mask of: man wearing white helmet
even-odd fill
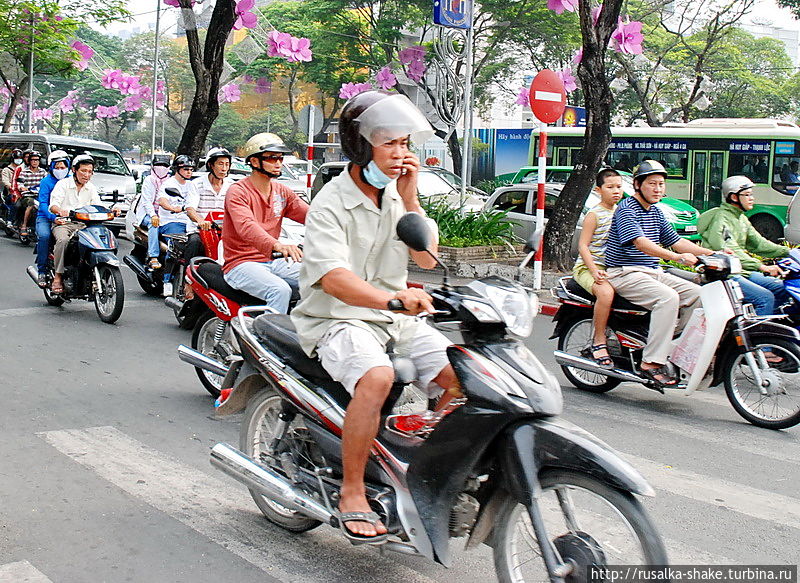
[[[225,281],[233,287],[265,301],[267,305],[281,313],[287,313],[293,289],[296,285],[303,253],[296,245],[283,245],[279,240],[283,216],[304,225],[308,206],[296,193],[276,180],[281,174],[281,167],[284,155],[291,152],[280,137],[271,133],[260,133],[250,138],[244,147],[244,156],[252,171],[251,175],[230,187],[225,198],[225,224],[222,235],[225,262],[223,268]],[[272,259],[273,252],[283,253],[284,259]]]
[[[781,269],[775,265],[766,265],[754,255],[766,258],[775,258],[786,257],[789,253],[789,248],[771,242],[758,233],[745,214],[754,208],[753,182],[745,176],[730,176],[723,181],[721,187],[725,200],[720,207],[703,212],[698,221],[698,232],[702,237],[704,245],[716,250],[727,249],[731,251],[741,260],[743,276],[738,278],[746,302],[752,303],[757,315],[772,315],[776,307],[788,301],[789,297],[780,279]]]
[[[393,341],[396,353],[412,358],[417,371],[417,385],[435,398],[445,391],[457,391],[457,380],[445,352],[450,343],[444,335],[412,316],[433,310],[431,297],[423,290],[407,288],[407,267],[409,256],[422,268],[434,268],[435,262],[428,253],[411,251],[396,236],[397,221],[408,211],[425,215],[418,198],[417,179],[420,166],[418,158],[408,149],[411,138],[420,144],[433,135],[430,124],[405,96],[369,90],[352,98],[344,105],[339,122],[342,150],[351,162],[345,171],[325,185],[313,200],[309,211],[300,280],[301,301],[291,314],[304,350],[311,356],[317,355],[324,369],[353,396],[345,413],[342,442],[343,480],[338,504],[340,528],[345,536],[356,543],[379,543],[387,538],[386,528],[370,507],[365,495],[364,474],[368,456],[378,430],[381,409],[394,382],[394,371],[386,346]],[[400,300],[406,311],[402,313],[388,311],[392,300]],[[446,392],[436,407],[443,408],[455,393]],[[431,221],[434,234],[439,230]]]
[[[227,149],[216,147],[209,150],[205,159],[205,167],[208,173],[193,180],[199,195],[199,202],[196,209],[187,209],[187,213],[197,226],[192,226],[186,231],[190,233],[184,256],[188,259],[205,254],[201,239],[196,230],[207,230],[211,228],[211,223],[206,219],[211,212],[224,212],[225,198],[228,190],[233,182],[228,176],[232,160],[232,155]]]

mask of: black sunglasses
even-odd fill
[[[258,158],[263,161],[274,162],[278,162],[278,161],[282,162],[284,159],[284,155],[282,154],[277,154],[273,155],[263,155]]]

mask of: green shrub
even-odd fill
[[[520,240],[513,234],[513,226],[517,224],[507,218],[507,212],[491,212],[483,211],[476,213],[466,213],[458,209],[450,207],[446,202],[439,201],[423,200],[422,205],[428,216],[438,223],[441,245],[455,247],[464,247],[490,245],[512,245]]]
[[[498,177],[499,178],[481,180],[474,186],[477,188],[490,195],[498,188],[503,186],[507,186],[509,182]]]

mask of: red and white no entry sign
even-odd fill
[[[532,82],[530,89],[530,102],[532,111],[538,120],[544,123],[552,123],[558,120],[562,115],[566,106],[567,98],[562,80],[555,72],[549,69],[544,69],[538,73]]]

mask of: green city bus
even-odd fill
[[[668,169],[667,196],[684,200],[701,212],[721,204],[721,183],[724,178],[733,175],[747,175],[755,184],[756,206],[748,215],[756,228],[772,241],[783,237],[788,205],[798,187],[797,178],[790,177],[792,161],[800,163],[800,129],[795,123],[769,119],[697,119],[686,124],[675,123],[660,127],[612,127],[612,140],[605,159],[608,166],[629,172],[643,159],[656,159]],[[548,164],[572,167],[583,144],[585,128],[548,127]],[[537,164],[538,129],[533,128],[529,152],[529,164]]]

